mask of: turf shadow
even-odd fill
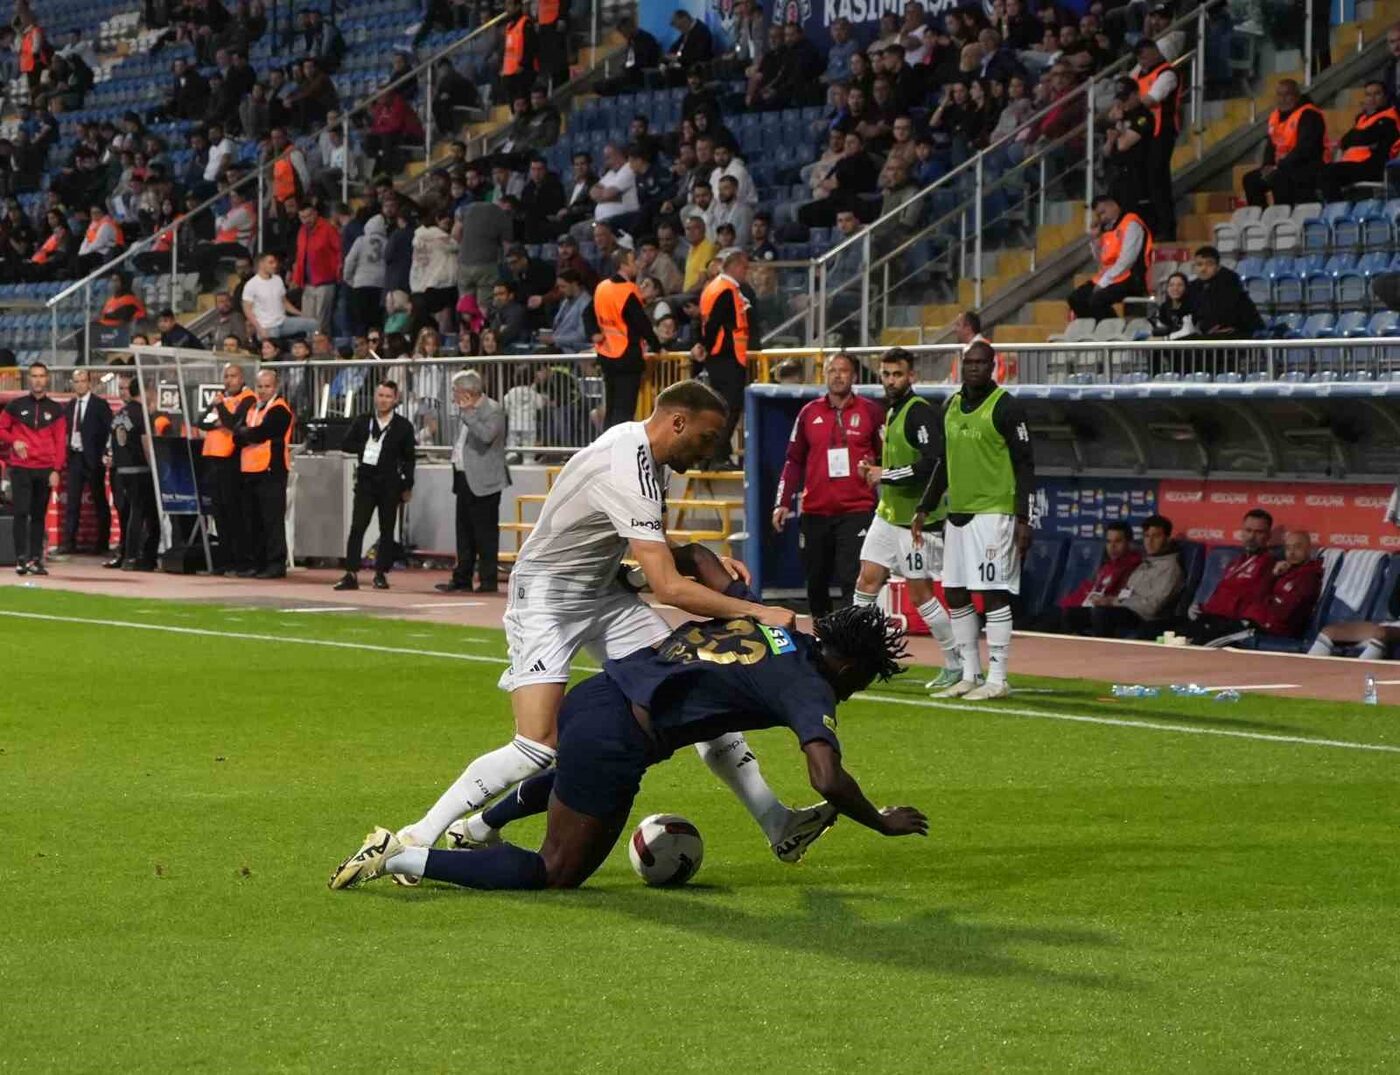
[[[581,891],[573,897],[604,911],[711,938],[719,934],[740,942],[766,945],[854,964],[875,964],[921,973],[988,978],[1015,978],[1049,985],[1131,992],[1138,986],[1118,975],[1056,970],[1021,959],[1016,950],[1031,945],[1065,950],[1119,948],[1119,940],[1099,931],[1065,927],[1039,927],[975,921],[951,908],[936,908],[895,920],[866,920],[854,911],[850,895],[819,888],[803,890],[804,909],[797,913],[751,914],[689,887],[673,892],[638,890]]]

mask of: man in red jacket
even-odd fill
[[[1105,525],[1105,556],[1097,571],[1059,601],[1060,625],[1064,632],[1083,635],[1092,634],[1092,619],[1091,610],[1095,607],[1111,605],[1113,597],[1119,593],[1129,577],[1142,561],[1142,554],[1133,547],[1133,532],[1130,522],[1116,521]]]
[[[794,425],[776,495],[772,524],[775,531],[782,531],[794,515],[794,500],[800,504],[800,539],[811,615],[816,619],[831,612],[830,589],[834,578],[840,592],[842,608],[851,602],[859,566],[860,550],[876,504],[876,491],[859,474],[858,463],[879,459],[879,434],[884,418],[883,409],[873,401],[854,394],[855,362],[848,354],[837,353],[825,360],[826,395],[803,406]]]
[[[300,228],[298,232],[295,257],[290,278],[290,286],[303,289],[300,307],[304,315],[319,322],[322,331],[329,333],[342,261],[342,247],[340,233],[333,223],[322,216],[313,204],[309,203],[299,209]]]
[[[48,575],[43,563],[46,542],[45,525],[49,497],[59,484],[58,468],[66,459],[66,422],[61,405],[48,397],[49,371],[45,364],[35,361],[28,369],[29,392],[10,401],[0,413],[0,449],[8,449],[8,462],[14,506],[14,539],[17,574]]]
[[[1229,567],[1225,578],[1184,632],[1193,643],[1220,649],[1262,633],[1278,637],[1300,637],[1322,590],[1323,562],[1313,559],[1309,533],[1291,530],[1285,535],[1283,560],[1275,561],[1265,548],[1251,554],[1247,530],[1245,553]],[[1233,588],[1222,598],[1221,593],[1229,582]],[[1251,516],[1246,516],[1246,527],[1251,523]]]

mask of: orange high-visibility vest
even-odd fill
[[[171,224],[157,234],[152,244],[152,252],[165,253],[170,251],[173,244],[175,232],[183,215],[182,214],[173,219]]]
[[[90,223],[85,234],[86,242],[91,243],[95,242],[101,228],[105,224],[110,223],[113,229],[115,246],[125,246],[124,235],[119,223],[113,218],[109,216],[105,216],[95,222]]]
[[[299,191],[299,180],[295,168],[290,160],[291,146],[275,162],[273,168],[273,188],[274,198],[279,202],[284,202],[298,195]]]
[[[291,462],[290,444],[294,423],[294,416],[291,409],[282,397],[277,396],[264,408],[260,408],[256,405],[247,413],[246,424],[250,429],[260,426],[266,414],[277,407],[286,410],[291,421],[281,447],[285,470],[290,470]],[[272,460],[273,442],[269,440],[245,445],[241,448],[240,469],[242,473],[264,473],[270,469]]]
[[[1364,113],[1358,114],[1354,127],[1359,131],[1364,131],[1384,119],[1389,119],[1400,127],[1400,113],[1392,106],[1368,116]],[[1342,162],[1364,162],[1370,159],[1371,151],[1368,147],[1357,146],[1344,149],[1341,158]],[[1388,148],[1386,160],[1400,155],[1400,138]]]
[[[1180,114],[1181,84],[1179,78],[1176,88],[1168,99],[1156,104],[1151,104],[1146,95],[1162,72],[1172,70],[1172,65],[1166,61],[1150,72],[1139,75],[1136,79],[1139,94],[1144,104],[1152,114],[1154,122],[1154,136],[1159,135],[1163,127],[1164,108],[1170,108],[1169,114],[1174,130],[1180,131]]]
[[[1105,287],[1121,283],[1132,275],[1132,269],[1121,273],[1113,279],[1104,279],[1108,270],[1117,260],[1125,240],[1126,230],[1131,223],[1136,223],[1144,229],[1145,241],[1138,259],[1142,266],[1150,265],[1153,248],[1152,235],[1142,218],[1133,213],[1124,213],[1112,230],[1102,235],[1100,241],[1100,271],[1094,278],[1095,285]]]
[[[618,282],[607,278],[596,286],[593,299],[595,315],[604,341],[595,348],[600,357],[615,359],[621,358],[627,350],[628,334],[622,313],[628,299],[634,295],[641,302],[640,292],[635,283],[628,281]]]
[[[29,27],[24,33],[21,39],[19,55],[19,68],[21,72],[27,74],[35,70],[39,62],[42,50],[42,30],[37,24]]]
[[[59,246],[64,233],[55,229],[30,259],[37,264],[45,264],[53,253]]]
[[[525,32],[529,18],[523,14],[519,19],[506,28],[504,39],[504,48],[501,72],[502,76],[512,76],[520,73],[523,67],[525,48]]]
[[[749,331],[749,324],[746,304],[738,286],[722,273],[708,283],[702,292],[700,306],[702,321],[708,318],[720,296],[726,291],[732,291],[736,315],[736,322],[732,342],[736,359],[741,366],[746,366]],[[724,346],[724,330],[716,340],[716,350]]]
[[[241,243],[240,232],[237,227],[226,227],[217,231],[215,237],[215,242],[222,244],[236,244]],[[230,209],[230,215],[235,207],[236,209],[240,203],[235,203]]]
[[[1276,164],[1294,150],[1297,142],[1298,125],[1305,112],[1315,112],[1322,120],[1324,125],[1322,161],[1330,157],[1330,145],[1325,128],[1326,116],[1317,106],[1307,102],[1294,109],[1286,120],[1281,120],[1278,108],[1272,111],[1268,120],[1268,134],[1275,151],[1274,159]]]
[[[552,25],[558,21],[560,10],[560,0],[539,0],[537,11],[537,21],[539,25],[544,26]]]
[[[108,326],[118,326],[130,322],[145,319],[147,312],[143,302],[135,295],[129,293],[109,298],[102,308],[99,318],[99,323]],[[115,316],[124,309],[129,309],[133,312],[129,318],[122,318]]]
[[[205,432],[204,444],[202,454],[207,457],[224,458],[232,457],[236,449],[232,431],[221,425]],[[245,386],[240,392],[231,397],[225,397],[222,401],[224,406],[231,412],[236,412],[246,399],[255,398],[255,393],[249,388]]]

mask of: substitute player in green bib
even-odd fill
[[[893,348],[882,357],[879,371],[887,400],[880,466],[863,459],[858,470],[871,486],[878,488],[878,505],[862,545],[860,571],[854,595],[855,605],[873,605],[891,572],[907,580],[910,598],[945,653],[945,668],[929,687],[940,689],[962,682],[958,648],[949,616],[932,592],[943,560],[943,539],[932,532],[915,537],[909,530],[921,498],[942,454],[942,439],[934,407],[914,393],[913,355],[901,348]]]
[[[946,513],[942,580],[961,661],[962,677],[938,696],[983,700],[1009,696],[1006,679],[1012,631],[1011,595],[1019,592],[1021,562],[1032,536],[1028,510],[1034,481],[1032,445],[1024,411],[1016,399],[994,381],[995,354],[989,343],[972,344],[962,359],[962,387],[944,405],[943,456],[935,469],[911,523],[911,532],[917,537],[940,510]],[[978,616],[971,599],[974,592],[984,595],[989,662],[987,681],[979,686]]]

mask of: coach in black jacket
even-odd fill
[[[70,553],[76,550],[83,489],[89,489],[96,519],[95,553],[105,554],[109,547],[111,511],[106,488],[106,469],[103,460],[112,428],[113,415],[107,401],[91,394],[91,374],[86,369],[77,369],[73,376],[73,398],[64,406],[68,437],[65,483],[66,499],[63,536],[59,552]]]
[[[399,391],[395,382],[386,380],[375,388],[375,413],[356,416],[340,449],[348,454],[355,453],[358,459],[351,527],[347,543],[344,576],[333,588],[340,591],[357,589],[364,535],[373,514],[378,513],[379,532],[373,584],[376,589],[388,590],[386,573],[392,565],[395,531],[399,505],[410,500],[414,479],[416,441],[412,422],[393,412],[399,401]]]

